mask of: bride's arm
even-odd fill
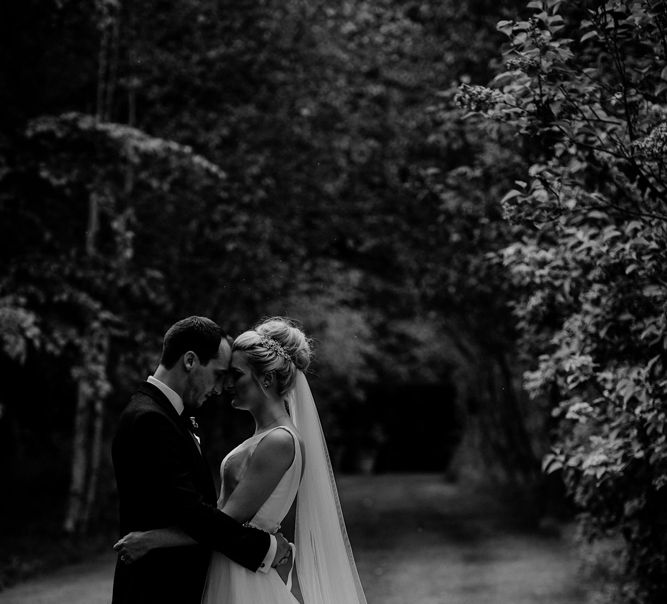
[[[136,561],[143,557],[152,550],[160,548],[178,547],[196,545],[197,543],[193,538],[177,527],[168,527],[166,528],[154,529],[146,531],[138,531],[130,532],[118,541],[112,548],[118,552],[122,561],[128,564]]]
[[[221,511],[242,523],[251,520],[271,494],[284,474],[292,463],[295,453],[295,445],[292,435],[284,429],[270,431],[258,444],[249,462],[248,467],[243,477],[226,502]]]

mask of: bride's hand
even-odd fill
[[[271,567],[276,568],[289,563],[292,552],[289,541],[279,532],[274,535],[276,537],[277,545],[276,553]]]
[[[154,548],[151,537],[150,531],[145,532],[139,531],[129,533],[120,539],[112,548],[119,553],[120,560],[126,564],[130,564],[142,558]]]

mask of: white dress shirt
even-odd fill
[[[181,396],[168,386],[153,376],[149,376],[146,381],[159,389],[171,403],[180,417],[184,410],[184,404]],[[266,555],[257,572],[268,573],[270,569],[277,550],[277,541],[275,535],[270,535],[270,545]],[[200,440],[197,435],[193,434],[199,445]]]

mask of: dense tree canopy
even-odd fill
[[[70,485],[64,528],[76,533],[107,513],[96,495],[111,488],[106,446],[117,416],[134,384],[154,367],[161,334],[172,321],[194,312],[214,317],[236,334],[266,314],[288,314],[300,319],[319,345],[315,384],[335,460],[344,468],[396,467],[402,441],[413,455],[406,467],[445,469],[464,428],[480,425],[505,452],[503,463],[534,479],[537,460],[520,417],[503,265],[486,262],[486,253],[504,246],[508,232],[486,187],[493,183],[489,173],[461,170],[483,149],[452,107],[442,109],[440,92],[463,78],[487,79],[500,38],[494,23],[512,3],[474,1],[461,6],[454,2],[244,2],[189,0],[175,4],[152,0],[138,2],[37,0],[7,6],[0,24],[0,92],[4,110],[0,118],[0,244],[4,261],[0,276],[3,371],[7,376],[0,423],[7,453],[4,470],[18,481],[17,468],[61,450],[49,463],[23,474],[28,484],[49,471],[60,497]],[[239,434],[239,419],[208,409],[211,463]],[[419,450],[422,431],[441,425],[447,441],[434,452]],[[403,425],[406,397],[417,406],[413,424]],[[463,422],[464,410],[479,408],[480,421]],[[26,387],[26,376],[38,372],[45,380]],[[56,401],[43,400],[45,383]],[[36,414],[51,420],[30,422]]]

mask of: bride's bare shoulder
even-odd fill
[[[279,427],[268,432],[261,440],[258,444],[253,456],[259,461],[269,461],[274,465],[285,465],[286,468],[291,464],[295,453],[295,444],[294,437],[289,430]]]

